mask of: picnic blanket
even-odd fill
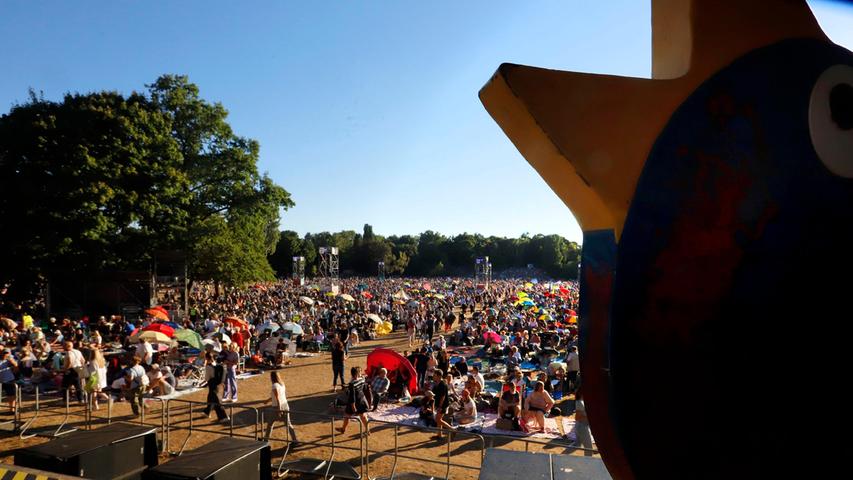
[[[457,430],[483,434],[519,437],[524,437],[543,440],[548,440],[562,438],[572,442],[576,441],[575,428],[575,422],[572,418],[561,417],[545,419],[545,433],[538,433],[530,434],[519,431],[510,431],[497,429],[496,424],[498,417],[496,413],[478,413],[478,421],[471,425],[460,426]],[[395,404],[380,404],[377,411],[368,413],[369,418],[375,420],[413,426],[425,426],[418,416],[418,408]],[[561,435],[556,422],[561,420],[566,437]]]

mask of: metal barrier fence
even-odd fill
[[[493,448],[496,442],[509,443],[524,442],[524,451],[529,451],[534,444],[544,448],[562,448],[582,452],[587,455],[598,454],[597,450],[585,448],[567,443],[501,435],[489,435],[388,422],[379,420],[369,420],[374,439],[377,433],[388,430],[393,431],[393,448],[372,448],[377,440],[371,441],[371,435],[357,417],[349,417],[358,427],[358,446],[344,445],[335,428],[336,422],[347,416],[291,410],[283,422],[279,412],[273,422],[285,427],[284,439],[273,435],[275,428],[265,435],[271,409],[261,409],[239,404],[220,404],[228,413],[229,418],[226,429],[195,424],[195,414],[205,407],[214,406],[206,402],[177,399],[162,399],[154,397],[144,400],[161,404],[158,417],[146,416],[146,410],[155,410],[143,404],[137,421],[143,425],[150,425],[159,431],[161,451],[176,455],[182,455],[194,432],[205,433],[258,440],[285,442],[286,446],[276,468],[276,473],[281,476],[294,467],[294,461],[290,459],[295,442],[287,426],[292,418],[311,418],[329,422],[330,436],[328,441],[306,441],[303,437],[298,444],[330,448],[327,458],[318,460],[318,467],[325,470],[312,472],[328,479],[334,464],[349,464],[335,460],[339,450],[356,451],[358,456],[359,478],[374,479],[371,475],[371,455],[393,457],[389,478],[399,475],[399,461],[403,459],[444,466],[446,479],[450,477],[453,468],[479,471],[486,448]],[[83,392],[83,410],[74,412],[71,408],[71,395],[67,389],[61,397],[44,398],[37,387],[29,400],[18,384],[13,384],[15,401],[11,420],[3,421],[0,425],[12,425],[13,432],[19,427],[19,438],[24,439],[35,437],[38,433],[32,433],[42,412],[59,409],[61,419],[55,428],[51,425],[46,432],[49,437],[58,437],[78,429],[66,427],[72,417],[84,418],[81,428],[90,429],[94,423],[112,423],[113,399],[108,400],[106,417],[95,415],[92,397]],[[445,434],[446,458],[442,460],[404,454],[400,451],[399,438],[401,431]],[[467,465],[454,461],[453,445],[463,445],[467,440],[477,444],[471,451],[479,453],[479,465]],[[187,430],[187,435],[176,452],[171,449],[172,431]],[[235,425],[235,411],[250,412],[246,422]],[[7,393],[0,389],[0,403]],[[24,418],[27,412],[32,412],[31,416]],[[239,431],[250,428],[250,432]]]
[[[42,399],[39,389],[37,387],[34,392],[34,400],[32,406],[33,415],[22,424],[20,429],[19,436],[20,439],[26,439],[36,437],[36,433],[27,435],[27,431],[31,430],[43,411],[51,408],[52,404],[56,404],[63,408],[64,414],[61,421],[54,431],[48,436],[55,437],[60,436],[77,430],[77,428],[72,428],[62,431],[72,416],[81,416],[80,413],[71,413],[70,391],[65,389],[64,396],[60,397],[47,399]],[[85,391],[81,394],[84,400],[84,410],[82,413],[83,420],[87,429],[91,429],[91,410],[89,407],[89,398]],[[22,418],[24,400],[24,396],[20,394],[20,404],[19,409]]]
[[[163,445],[161,451],[176,455],[182,454],[193,432],[224,434],[221,430],[214,430],[196,427],[194,420],[195,407],[203,406],[212,408],[214,404],[204,402],[179,399],[169,399],[165,401],[162,431]],[[228,427],[228,436],[232,437],[249,438],[255,440],[259,439],[258,430],[261,418],[257,408],[235,404],[219,404],[228,411],[229,422]],[[254,426],[254,435],[248,435],[234,432],[234,409],[249,411],[254,413],[254,424],[247,424],[243,427]],[[187,436],[184,440],[179,451],[175,452],[169,449],[171,440],[171,430],[183,430],[188,430]],[[188,413],[188,426],[176,426],[182,422],[172,422],[173,413]],[[186,405],[186,407],[177,412],[172,409],[173,405]]]
[[[359,441],[358,448],[339,444],[336,433],[335,422],[343,419],[347,416],[291,410],[286,415],[285,429],[286,434],[285,438],[275,438],[272,434],[274,429],[270,431],[270,436],[266,436],[266,429],[263,440],[270,441],[283,441],[287,444],[275,472],[280,477],[287,473],[288,457],[295,442],[291,439],[288,426],[292,418],[305,417],[317,418],[329,421],[330,429],[330,438],[331,444],[322,442],[299,440],[298,445],[311,445],[321,447],[330,447],[329,459],[322,460],[323,464],[318,466],[325,466],[323,478],[329,478],[330,472],[335,462],[335,458],[338,449],[345,450],[357,450],[359,454],[359,474],[362,479],[365,475],[365,456],[364,450],[365,442],[365,430],[358,417],[351,418],[352,422],[358,425],[359,431],[358,435]],[[266,425],[265,415],[273,409],[266,409],[261,412],[261,419],[262,425]],[[281,414],[275,412],[276,418]]]
[[[391,427],[394,432],[394,439],[393,462],[389,478],[394,478],[397,473],[398,460],[402,458],[416,461],[442,465],[446,467],[444,479],[450,479],[451,468],[458,468],[478,471],[481,467],[486,445],[484,437],[479,434],[468,432],[435,428],[423,426],[407,425],[391,422],[376,420],[371,420],[370,423]],[[426,433],[430,432],[445,435],[446,441],[446,461],[429,459],[419,456],[404,455],[399,452],[399,433],[401,428]],[[452,445],[455,437],[466,437],[479,442],[480,464],[473,466],[452,462]],[[368,456],[372,453],[387,454],[385,450],[370,450],[370,438],[368,434],[364,456]],[[370,477],[369,467],[370,463],[368,461],[367,466],[368,478],[372,480],[377,477]],[[371,430],[376,431],[379,426]]]

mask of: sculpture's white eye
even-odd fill
[[[839,64],[826,69],[818,78],[811,93],[809,109],[809,126],[811,140],[815,151],[824,165],[834,174],[846,178],[853,178],[853,67]]]

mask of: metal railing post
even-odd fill
[[[447,446],[447,463],[446,470],[445,479],[450,479],[451,460],[451,446],[453,433],[452,429],[448,431]]]
[[[35,392],[34,415],[22,425],[22,428],[18,438],[23,439],[27,439],[35,437],[35,434],[25,435],[27,430],[32,426],[35,421],[39,416],[40,412],[40,400],[39,389],[36,385]]]

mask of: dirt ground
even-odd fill
[[[352,422],[344,435],[335,434],[335,449],[332,453],[333,419],[328,416],[328,408],[336,394],[331,392],[331,355],[324,353],[312,358],[298,358],[282,370],[294,425],[301,445],[287,453],[287,461],[302,458],[328,459],[334,452],[334,460],[348,462],[364,477],[389,476],[394,465],[395,427],[398,456],[396,473],[410,472],[446,477],[448,458],[452,464],[448,478],[459,479],[477,479],[484,446],[577,455],[582,453],[556,441],[542,445],[485,436],[485,442],[476,437],[460,433],[452,435],[451,442],[432,440],[433,433],[420,431],[414,427],[387,425],[371,422],[370,435],[360,437],[358,423]],[[167,413],[159,402],[146,408],[144,423],[159,428],[168,412],[171,428],[165,435],[158,429],[158,438],[166,442],[167,451],[176,452],[183,448],[194,449],[224,435],[246,436],[254,438],[258,418],[269,403],[270,393],[269,373],[239,381],[239,403],[229,407],[234,425],[207,419],[200,410],[204,407],[183,402],[187,400],[204,403],[207,390],[183,396],[171,403]],[[365,367],[366,355],[378,346],[393,348],[401,352],[408,347],[404,334],[396,332],[376,340],[363,342],[351,351],[346,363],[347,379],[350,366]],[[16,433],[0,432],[0,462],[12,464],[14,451],[18,448],[47,441],[43,435],[22,441]],[[62,421],[65,411],[59,398],[48,406],[43,406],[33,427],[55,431]],[[271,442],[274,467],[278,465],[285,451],[285,429],[276,427]],[[139,418],[132,416],[128,402],[117,402],[113,404],[112,421],[141,422]],[[85,425],[85,408],[74,404],[66,428]],[[93,412],[92,429],[107,423],[107,406],[102,404],[100,411]],[[25,421],[35,414],[26,397],[21,419]],[[163,453],[160,462],[168,461],[170,454]],[[12,418],[8,414],[0,417],[0,422]],[[288,478],[302,478],[294,473]],[[362,467],[361,458],[368,461]],[[342,425],[339,419],[333,426]]]

